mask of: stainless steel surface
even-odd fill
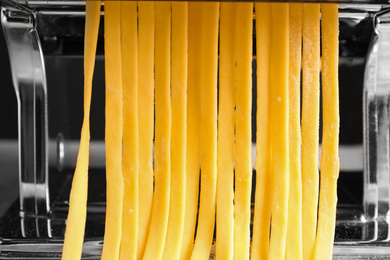
[[[33,8],[71,8],[83,6],[85,5],[85,0],[13,0],[21,4]],[[329,3],[329,2],[334,3],[346,3],[355,5],[368,4],[372,5],[379,4],[386,4],[390,3],[388,0],[329,0],[302,0],[298,1],[294,0],[275,0],[272,2],[293,2],[291,3],[297,2],[320,3],[324,2]],[[255,0],[252,2],[268,2],[265,0]],[[104,5],[104,1],[102,1],[102,5]],[[232,1],[230,0],[222,0],[225,1]],[[182,0],[175,0],[180,1]]]
[[[389,214],[390,196],[390,137],[389,133],[390,127],[390,112],[389,108],[390,94],[390,26],[388,22],[390,15],[389,9],[376,14],[374,18],[375,32],[371,44],[366,66],[366,71],[364,85],[364,122],[365,166],[365,178],[364,203],[365,215],[367,219],[383,218],[387,219]]]
[[[17,8],[5,1],[1,11],[1,20],[7,43],[11,64],[13,81],[18,100],[19,120],[19,137],[20,143],[19,156],[20,160],[19,164],[20,182],[20,206],[23,213],[29,215],[46,215],[49,211],[48,173],[47,156],[47,109],[45,68],[38,34],[34,27],[34,14],[28,11]]]

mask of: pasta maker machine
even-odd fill
[[[18,103],[18,119],[19,199],[0,217],[0,259],[14,258],[51,259],[60,258],[67,215],[70,186],[75,165],[82,119],[83,75],[83,50],[85,11],[85,0],[1,0],[1,22],[9,53],[13,83]],[[340,170],[336,232],[334,252],[334,259],[390,259],[390,2],[386,0],[341,0],[331,2],[339,4],[340,36],[340,59],[339,66],[340,78]],[[92,102],[88,213],[83,254],[84,259],[99,259],[104,231],[105,195],[104,114],[104,38],[103,34],[104,8],[102,3],[101,24],[99,33]],[[256,91],[256,56],[254,52],[253,65],[253,91]],[[252,107],[252,117],[256,118],[256,108]]]

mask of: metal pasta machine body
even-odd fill
[[[10,60],[13,86],[16,93],[18,108],[18,142],[12,142],[18,164],[18,170],[11,173],[19,176],[19,200],[8,202],[10,206],[0,218],[0,259],[14,258],[51,259],[59,258],[61,254],[67,214],[69,193],[76,160],[82,117],[83,83],[83,45],[85,14],[85,0],[1,0],[1,21]],[[340,60],[339,65],[340,79],[340,175],[338,189],[338,204],[334,259],[390,259],[390,2],[386,0],[344,0],[334,2],[339,4],[340,38]],[[99,32],[92,103],[91,126],[91,148],[88,211],[83,256],[87,259],[99,259],[104,231],[105,198],[104,105],[104,47],[103,25]],[[256,72],[256,57],[254,52],[253,64],[254,92]],[[256,107],[253,107],[252,118],[256,118]],[[101,16],[104,23],[104,4]],[[12,88],[11,83],[1,88]]]

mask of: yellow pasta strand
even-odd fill
[[[209,255],[213,236],[215,217],[216,181],[217,173],[217,80],[218,54],[218,36],[219,14],[219,2],[202,3],[202,13],[201,58],[201,66],[202,68],[200,77],[201,83],[201,174],[201,179],[200,204],[197,233],[194,248],[191,259],[207,259]]]
[[[172,68],[171,72],[172,82],[171,90],[172,106],[172,128],[171,151],[172,172],[171,173],[171,190],[168,229],[163,258],[168,260],[179,259],[180,255],[181,244],[184,226],[185,208],[186,178],[186,137],[187,105],[187,43],[188,9],[187,2],[172,2]]]
[[[302,228],[303,260],[311,259],[315,240],[317,221],[318,189],[319,176],[318,175],[318,170],[319,114],[319,84],[320,40],[320,8],[319,4],[303,4],[303,45],[302,74]]]
[[[338,142],[339,127],[338,80],[338,55],[339,51],[338,36],[339,29],[338,20],[338,5],[321,5],[322,27],[322,86],[323,108],[323,132],[321,162],[321,183],[319,209],[318,227],[313,259],[332,259],[333,243],[335,227],[337,196],[337,181],[339,173]]]
[[[106,166],[107,196],[106,219],[102,259],[118,259],[122,230],[122,219],[123,195],[124,185],[122,171],[122,149],[123,119],[122,80],[121,56],[120,15],[120,2],[116,1],[105,1],[105,49],[106,83],[106,138]]]
[[[251,117],[252,95],[252,51],[253,3],[238,3],[236,11],[236,101],[236,115],[235,119],[236,133],[235,189],[234,224],[234,259],[249,259],[250,232],[251,204],[252,173],[251,152]]]
[[[155,160],[155,188],[153,200],[152,217],[150,225],[150,230],[143,259],[161,259],[163,254],[168,223],[169,207],[171,160],[171,111],[170,88],[170,54],[171,24],[171,2],[155,2],[155,83],[155,114],[156,118],[155,127],[155,148],[154,152]]]
[[[252,242],[251,251],[251,259],[268,259],[269,245],[269,237],[271,210],[271,195],[272,179],[270,163],[271,159],[270,146],[270,135],[269,130],[270,126],[269,111],[269,66],[271,42],[271,4],[267,3],[255,3],[256,19],[256,41],[257,63],[257,115],[256,160],[256,184],[255,199]]]
[[[142,1],[138,1],[138,86],[138,108],[139,140],[139,188],[139,197],[138,242],[137,259],[141,259],[145,249],[151,216],[153,192],[153,141],[154,119],[154,2]]]
[[[124,180],[124,194],[123,203],[122,236],[120,248],[120,259],[124,260],[137,259],[138,219],[138,199],[139,183],[138,176],[139,164],[138,119],[138,77],[137,36],[137,1],[121,1],[121,30],[122,52],[122,68],[125,73],[122,74],[123,96],[123,151],[122,168]]]
[[[188,60],[187,111],[187,137],[186,160],[186,187],[185,218],[180,259],[190,259],[192,253],[198,207],[199,178],[200,160],[200,111],[199,107],[200,101],[200,71],[201,67],[200,60],[201,47],[200,49],[201,27],[201,8],[202,4],[197,2],[188,2]]]
[[[270,100],[272,120],[271,121],[272,163],[273,174],[272,217],[270,243],[269,259],[276,260],[284,260],[285,256],[285,250],[287,226],[289,175],[288,160],[289,155],[288,150],[289,145],[288,138],[288,106],[289,102],[288,98],[289,40],[289,8],[288,4],[271,4],[272,27],[271,40],[272,40],[271,53],[270,90]]]
[[[233,204],[234,168],[234,121],[235,99],[235,30],[231,30],[235,25],[236,10],[237,4],[233,3],[221,2],[220,27],[220,55],[219,78],[219,97],[218,130],[217,155],[217,165],[218,169],[217,184],[217,195],[216,246],[216,259],[233,259],[234,239],[234,208]]]
[[[288,225],[286,251],[286,260],[297,260],[302,259],[302,188],[301,165],[301,143],[300,120],[300,86],[302,33],[302,4],[290,4],[289,45],[289,168],[290,172],[289,185],[289,200],[288,211]]]
[[[89,141],[90,137],[89,128],[90,107],[92,88],[92,82],[96,52],[97,40],[100,18],[100,11],[101,1],[86,1],[86,8],[85,40],[84,53],[84,117],[81,135],[80,145],[74,177],[70,196],[69,209],[66,228],[62,259],[68,259],[72,260],[81,258],[85,227],[86,215],[87,210],[88,180]]]

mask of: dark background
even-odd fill
[[[15,92],[13,87],[11,74],[8,54],[2,29],[0,29],[0,89],[1,87],[0,96],[0,176],[0,216],[18,196],[18,179],[17,150],[3,144],[4,139],[11,140],[17,140],[17,105]]]

